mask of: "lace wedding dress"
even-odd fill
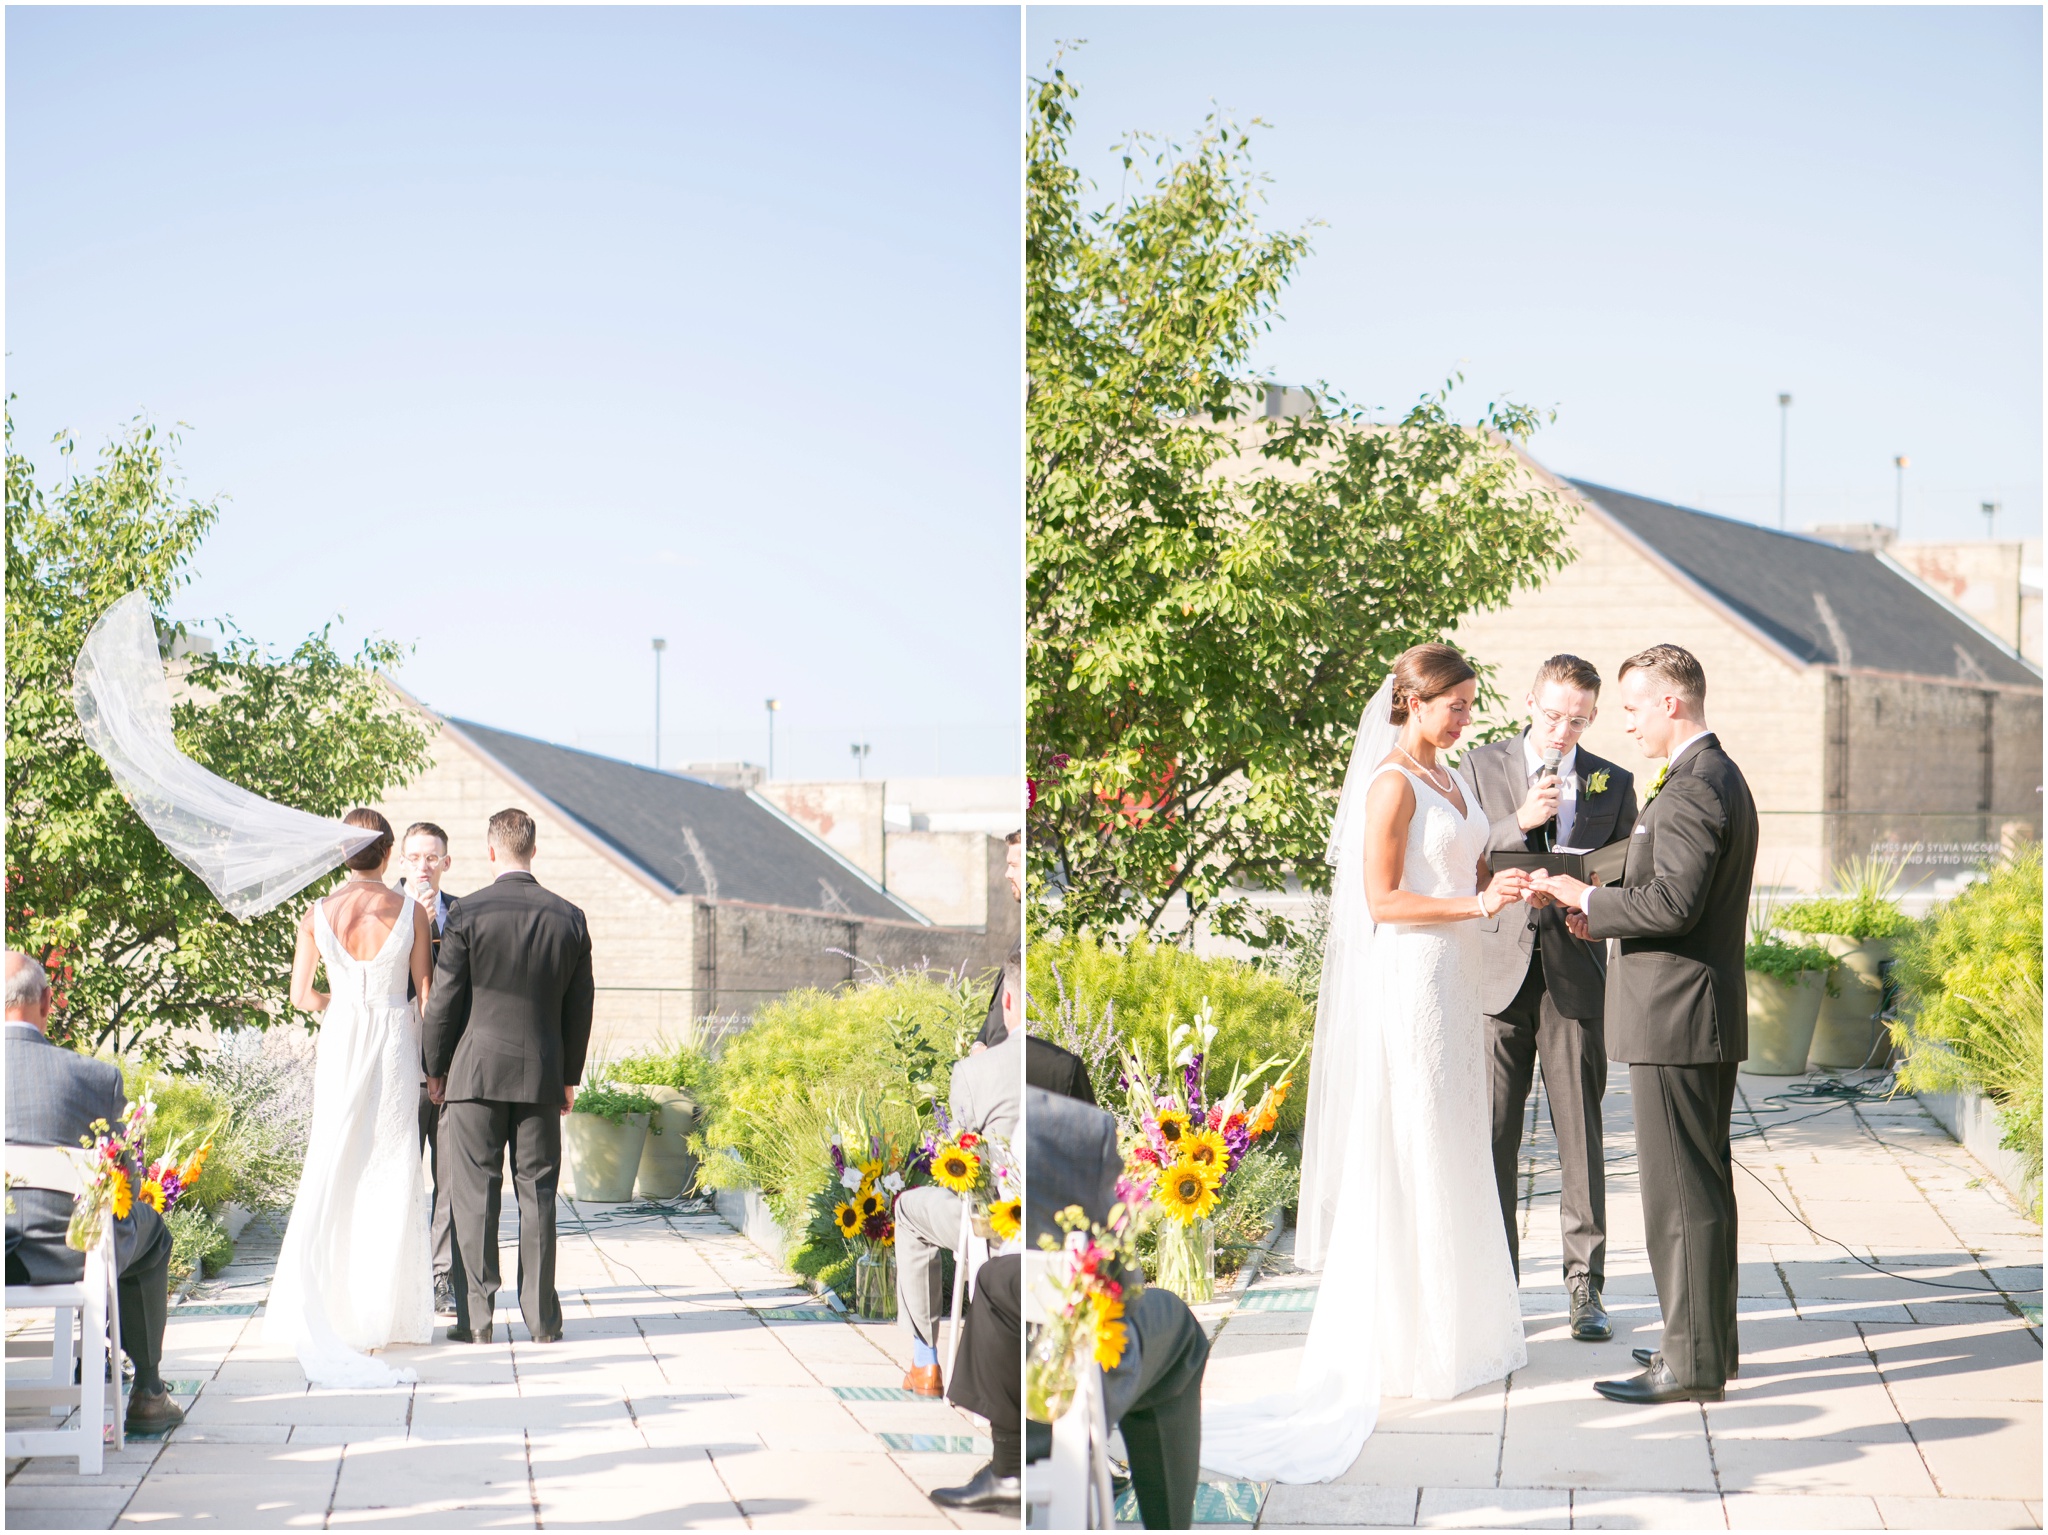
[[[388,1345],[430,1343],[433,1324],[428,1200],[419,1139],[418,1105],[422,1074],[419,1012],[406,993],[413,929],[409,903],[375,957],[358,961],[347,952],[332,928],[322,902],[314,903],[312,928],[332,990],[317,1041],[313,1117],[307,1156],[267,1305],[265,1341],[293,1347],[312,1385],[358,1388],[410,1383],[416,1372],[388,1366],[362,1352]]]
[[[1446,1399],[1509,1374],[1527,1362],[1517,1282],[1509,1258],[1492,1167],[1478,932],[1473,922],[1375,927],[1364,897],[1364,788],[1393,765],[1378,767],[1394,741],[1384,688],[1367,711],[1331,842],[1336,884],[1315,1037],[1296,1259],[1323,1272],[1295,1390],[1253,1401],[1204,1407],[1201,1465],[1248,1479],[1301,1483],[1332,1480],[1349,1469],[1375,1423],[1382,1395]],[[1415,795],[1401,886],[1422,895],[1471,897],[1488,826],[1468,788],[1463,811],[1424,777],[1410,773]]]

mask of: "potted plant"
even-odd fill
[[[699,1089],[715,1070],[706,1054],[689,1044],[666,1042],[613,1063],[604,1069],[604,1076],[613,1084],[637,1086],[657,1106],[642,1151],[634,1191],[638,1198],[673,1200],[693,1184],[697,1161],[688,1144],[699,1123]]]
[[[572,1199],[594,1202],[622,1202],[632,1198],[643,1150],[658,1105],[640,1088],[598,1083],[579,1091],[564,1122]]]
[[[1838,961],[1834,990],[1821,1004],[1810,1051],[1813,1066],[1846,1069],[1884,1065],[1891,1039],[1880,1018],[1884,1004],[1883,967],[1894,958],[1894,941],[1913,926],[1892,897],[1903,863],[1876,858],[1854,862],[1844,869],[1842,893],[1791,903],[1777,918],[1781,928],[1815,938]]]
[[[1743,1070],[1760,1075],[1798,1075],[1806,1072],[1818,1017],[1824,1000],[1837,990],[1831,974],[1836,962],[1826,949],[1818,945],[1785,943],[1764,926],[1754,933],[1745,951],[1748,999],[1748,1054]]]

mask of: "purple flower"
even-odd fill
[[[1184,1070],[1184,1083],[1188,1104],[1191,1112],[1200,1114],[1201,1108],[1199,1095],[1204,1057],[1198,1053],[1191,1058]]]
[[[882,1137],[878,1134],[871,1134],[869,1138],[870,1160],[882,1158],[883,1152]]]
[[[1243,1157],[1250,1150],[1251,1138],[1248,1126],[1241,1115],[1233,1115],[1225,1123],[1222,1132],[1229,1154],[1228,1171],[1234,1171]]]
[[[945,1106],[935,1101],[933,1107],[938,1130],[941,1135],[947,1135],[951,1133],[950,1121]]]
[[[840,1146],[835,1142],[830,1147],[830,1154],[836,1175],[844,1172],[846,1165],[845,1157]]]
[[[929,1173],[936,1150],[936,1143],[932,1135],[927,1132],[919,1149],[906,1162],[904,1170],[906,1176],[915,1173]]]

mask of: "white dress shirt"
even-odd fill
[[[1697,742],[1714,732],[1710,730],[1701,730],[1686,738],[1673,749],[1666,760],[1668,774],[1668,765],[1674,763]],[[1596,887],[1589,887],[1581,892],[1578,903],[1580,910],[1590,916],[1590,899]]]
[[[1575,821],[1578,784],[1576,769],[1576,744],[1560,760],[1558,771],[1560,798],[1557,814],[1558,828],[1556,840],[1558,846],[1571,847]],[[1543,772],[1542,752],[1531,733],[1525,732],[1523,739],[1527,783],[1532,787]]]

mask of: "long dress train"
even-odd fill
[[[1258,1480],[1325,1482],[1346,1472],[1375,1425],[1382,1395],[1447,1399],[1522,1367],[1527,1360],[1517,1284],[1509,1258],[1492,1167],[1478,934],[1471,922],[1374,927],[1363,897],[1364,786],[1391,766],[1362,769],[1354,757],[1357,812],[1340,811],[1332,848],[1338,884],[1317,1025],[1296,1261],[1323,1272],[1295,1389],[1249,1402],[1204,1408],[1201,1463],[1206,1467]],[[1401,883],[1406,890],[1439,897],[1472,897],[1487,824],[1468,790],[1463,811],[1424,777],[1408,774],[1416,795]]]
[[[413,928],[408,905],[377,955],[363,962],[347,954],[319,902],[314,903],[314,936],[326,967],[332,995],[318,1036],[313,1117],[307,1155],[267,1306],[265,1339],[292,1346],[313,1385],[361,1388],[409,1383],[416,1372],[389,1366],[360,1351],[430,1341],[433,1327],[430,1220],[417,1117],[422,1070],[419,1012],[405,991]]]

